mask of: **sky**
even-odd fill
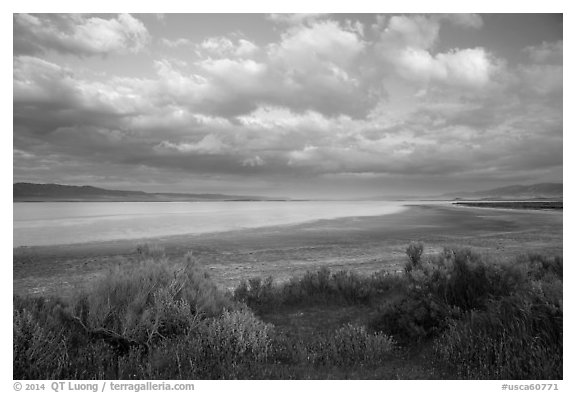
[[[479,190],[508,185],[562,181],[563,163],[563,35],[562,15],[552,14],[33,14],[13,14],[13,182],[57,183],[154,192],[200,192],[310,198],[363,198],[377,196],[435,195],[454,191]]]

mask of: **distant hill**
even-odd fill
[[[233,201],[271,200],[269,198],[254,196],[227,195],[221,194],[198,194],[176,193],[148,193],[140,191],[133,191],[111,190],[88,186],[76,186],[53,184],[15,183],[13,186],[13,202],[31,202],[48,201],[52,202],[65,201],[145,201],[151,202],[156,201]]]
[[[563,198],[563,183],[540,183],[531,185],[515,185],[480,191],[468,192],[470,191],[444,194],[442,197],[450,199],[461,199],[468,200],[472,199],[499,200],[547,200],[551,199],[558,200]]]

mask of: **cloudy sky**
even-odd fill
[[[85,185],[149,191],[209,192],[296,197],[363,197],[377,195],[429,195],[458,190],[483,189],[504,185],[562,181],[563,154],[562,93],[563,51],[561,15],[515,14],[384,15],[368,14],[203,14],[41,15],[18,14],[14,16],[13,97],[13,181]]]

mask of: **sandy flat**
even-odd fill
[[[416,205],[403,212],[383,216],[334,219],[295,225],[288,225],[208,234],[175,236],[144,241],[163,246],[171,260],[178,264],[189,251],[196,262],[204,265],[218,284],[224,288],[232,288],[243,278],[272,275],[275,279],[280,280],[325,266],[335,270],[346,269],[367,273],[384,269],[392,271],[400,271],[406,259],[404,251],[410,241],[424,241],[427,253],[439,252],[444,246],[458,245],[472,247],[483,253],[495,254],[504,259],[521,253],[542,252],[562,255],[562,212],[548,211],[524,211],[433,205]],[[136,246],[145,242],[140,240],[125,240],[62,246],[19,247],[13,250],[13,286],[15,294],[55,294],[67,296],[104,273],[113,265],[133,263],[136,259]]]

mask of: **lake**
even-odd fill
[[[348,217],[377,216],[399,212],[407,208],[404,202],[374,201],[303,201],[297,202],[283,201],[241,202],[59,202],[13,203],[13,247],[68,244],[101,241],[148,238],[176,235],[206,233],[280,225],[295,224],[318,220]]]

